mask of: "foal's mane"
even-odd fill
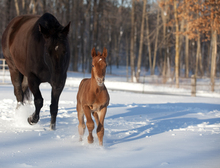
[[[42,40],[42,36],[40,31],[39,30],[39,24],[45,28],[47,31],[48,29],[48,35],[50,35],[50,36],[55,34],[63,29],[63,27],[57,20],[54,16],[48,13],[46,13],[40,17],[35,24],[32,30],[32,33],[34,37],[34,40],[38,41],[38,42]]]

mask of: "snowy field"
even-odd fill
[[[104,147],[98,146],[98,140],[94,129],[93,133],[95,140],[93,144],[87,144],[87,138],[88,132],[86,132],[83,141],[79,142],[77,113],[76,108],[76,96],[78,89],[79,76],[83,74],[69,74],[66,86],[61,96],[59,106],[59,112],[57,118],[57,128],[54,132],[49,130],[50,120],[49,106],[50,104],[50,86],[47,84],[42,84],[41,89],[44,100],[44,105],[40,114],[41,117],[39,123],[33,126],[28,125],[27,118],[34,110],[33,101],[15,111],[16,103],[12,85],[0,85],[0,168],[19,168],[32,167],[36,168],[85,167],[119,167],[176,168],[219,168],[220,162],[220,96],[201,92],[199,97],[192,97],[185,95],[180,96],[172,95],[162,95],[135,93],[122,91],[115,91],[109,90],[110,100],[105,121]],[[106,76],[106,87],[115,87],[124,82],[122,87],[135,89],[142,86],[132,85],[125,83],[126,79],[117,79],[113,76]],[[161,88],[151,86],[151,89],[160,90]],[[168,88],[162,91],[170,92]]]

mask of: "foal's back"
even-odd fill
[[[83,103],[83,100],[86,101],[85,99],[88,97],[89,90],[90,86],[89,88],[91,80],[92,79],[86,78],[84,78],[81,82],[79,86],[78,92],[77,95],[77,102],[79,103]]]

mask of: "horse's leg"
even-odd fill
[[[22,89],[22,84],[21,84],[23,79],[23,75],[17,70],[11,70],[13,68],[10,68],[10,69],[11,80],[14,87],[14,94],[16,97],[17,101],[17,105],[16,109],[20,107],[21,104],[22,106],[24,97]]]
[[[81,106],[81,103],[77,102],[77,111],[79,123],[78,127],[78,131],[80,136],[80,139],[78,140],[82,141],[82,138],[84,134],[85,130],[84,114],[83,110]]]
[[[87,106],[83,106],[84,113],[86,117],[87,121],[86,123],[88,131],[89,131],[88,142],[89,143],[93,143],[93,139],[92,132],[94,128],[94,123],[91,116],[91,111],[89,107]]]
[[[24,97],[23,98],[23,103],[26,99],[26,101],[30,102],[31,98],[31,94],[29,90],[28,84],[28,80],[26,76],[23,77],[22,85],[22,89]]]
[[[41,83],[39,79],[33,74],[28,77],[28,84],[30,89],[34,96],[35,111],[28,119],[29,124],[31,125],[35,124],[39,121],[39,117],[40,109],[42,108],[43,104],[43,100],[39,87],[40,83]]]
[[[57,89],[57,87],[55,90],[55,87],[52,87],[51,103],[50,108],[51,118],[51,122],[50,126],[51,130],[55,130],[56,124],[56,119],[58,111],[58,104],[60,95],[63,89],[63,87]]]
[[[97,129],[97,134],[99,141],[99,145],[103,145],[103,141],[104,131],[104,120],[107,109],[107,107],[102,108],[98,113],[97,112],[99,119],[99,123]]]

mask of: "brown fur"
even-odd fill
[[[107,50],[105,47],[102,54],[99,51],[97,55],[94,47],[92,53],[92,67],[91,78],[87,79],[83,79],[80,84],[77,96],[77,108],[79,124],[78,129],[80,135],[80,139],[81,141],[85,130],[84,115],[86,116],[87,121],[86,125],[88,129],[89,133],[88,140],[89,143],[93,143],[93,139],[92,132],[94,128],[94,123],[92,119],[91,115],[92,113],[94,117],[97,125],[97,135],[99,140],[99,144],[103,146],[104,126],[104,121],[105,115],[107,111],[107,107],[109,103],[110,98],[107,90],[104,84],[104,80],[106,68],[106,63],[105,59],[107,55]]]

